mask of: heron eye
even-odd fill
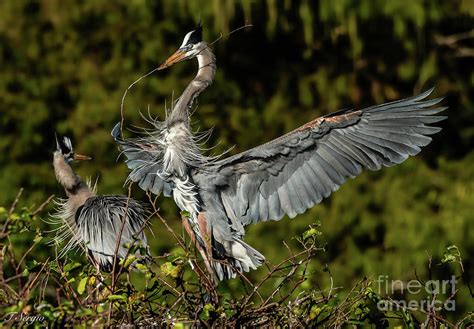
[[[186,45],[182,47],[181,46],[182,51],[186,52],[191,50],[193,46],[192,44],[188,44]]]

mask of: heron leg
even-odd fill
[[[190,226],[187,218],[185,217],[183,217],[182,220],[183,225],[186,231],[190,237],[192,242],[195,244],[196,244],[196,239],[193,231]]]
[[[198,224],[200,231],[203,236],[206,252],[207,256],[209,260],[212,260],[212,251],[210,235],[207,228],[207,223],[206,219],[202,213],[199,213],[197,218]]]
[[[192,229],[187,218],[183,217],[182,219],[183,225],[186,231],[190,237],[192,242],[195,244],[204,261],[207,270],[211,275],[214,282],[218,282],[214,271],[211,265],[212,257],[209,257],[209,253],[204,250],[202,246],[198,243],[196,238],[195,233]],[[210,239],[207,239],[207,233],[205,237],[204,236],[205,241],[207,241]],[[206,243],[206,249],[208,249],[207,246],[207,242],[204,243]],[[199,217],[198,215],[198,219],[199,221]],[[206,232],[208,231],[204,231],[202,232]]]

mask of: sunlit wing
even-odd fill
[[[442,98],[425,100],[432,93],[432,89],[417,96],[360,110],[344,110],[318,118],[281,137],[267,143],[231,157],[216,162],[208,171],[214,172],[213,179],[217,185],[226,211],[231,218],[239,219],[245,225],[261,221],[281,219],[285,214],[293,217],[304,212],[338,189],[347,179],[359,175],[363,169],[378,170],[384,166],[388,167],[402,162],[410,156],[417,154],[422,146],[426,146],[432,139],[427,136],[442,130],[428,125],[442,120],[447,117],[433,115],[446,109],[446,107],[432,107],[440,102]]]

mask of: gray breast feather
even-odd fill
[[[124,258],[128,252],[128,248],[123,246],[127,244],[131,245],[138,243],[147,248],[147,240],[144,231],[147,224],[148,213],[144,207],[136,201],[123,196],[102,195],[92,197],[87,200],[76,216],[76,223],[82,238],[88,250],[103,268],[113,263],[113,257],[116,247],[123,220],[125,221],[117,254],[118,258]]]

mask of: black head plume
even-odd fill
[[[181,45],[178,50],[174,53],[163,63],[158,67],[158,71],[159,70],[169,67],[179,62],[190,59],[194,58],[199,55],[206,45],[202,43],[202,25],[200,21],[196,28],[186,34]]]
[[[67,162],[72,162],[74,159],[74,154],[71,140],[67,137],[66,136],[61,139],[58,140],[57,136],[55,134],[57,151],[61,152]]]
[[[200,20],[196,28],[192,31],[187,34],[184,39],[182,47],[186,46],[193,45],[197,44],[202,41],[202,25]]]

